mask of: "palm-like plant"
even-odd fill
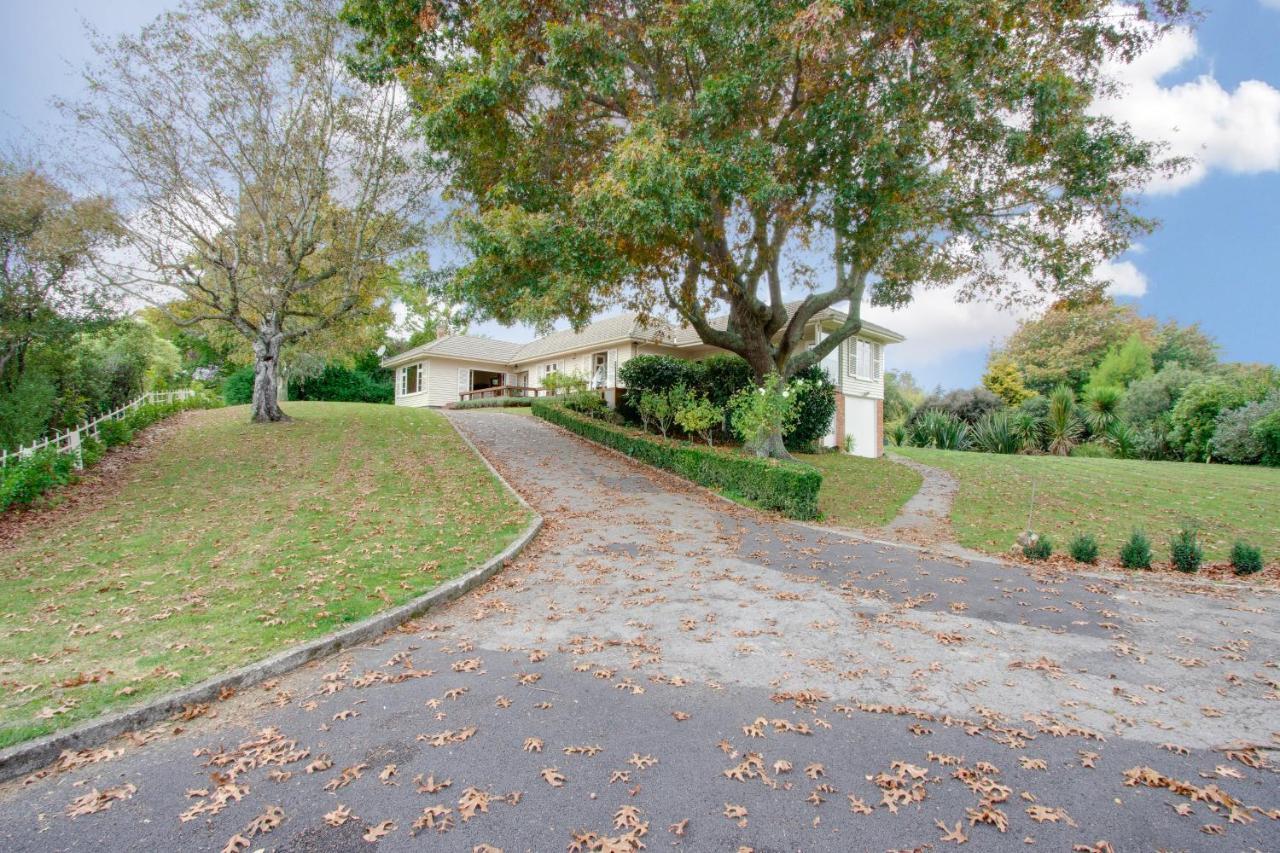
[[[1115,420],[1107,430],[1107,441],[1113,449],[1116,456],[1122,459],[1133,458],[1137,453],[1138,434],[1128,423],[1122,420]]]
[[[972,428],[973,445],[979,450],[990,453],[1011,454],[1019,452],[1023,445],[1022,438],[1015,426],[1013,417],[1008,410],[999,410],[983,415]]]
[[[1087,420],[1090,428],[1095,435],[1105,435],[1119,419],[1119,408],[1123,395],[1122,390],[1114,386],[1103,386],[1091,387],[1087,390],[1084,401]]]
[[[1032,451],[1040,449],[1044,426],[1043,421],[1031,412],[1023,411],[1016,411],[1011,418],[1012,427],[1020,439],[1020,450]]]
[[[1054,454],[1064,456],[1069,455],[1072,449],[1078,442],[1082,434],[1082,427],[1075,413],[1075,399],[1072,390],[1065,386],[1058,386],[1051,395],[1049,409],[1045,423],[1046,434],[1049,442],[1049,451]]]

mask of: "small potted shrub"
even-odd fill
[[[1099,547],[1096,538],[1090,534],[1079,534],[1070,541],[1069,549],[1072,559],[1078,562],[1089,564],[1096,564],[1099,554]]]
[[[1171,540],[1170,549],[1171,561],[1175,569],[1184,573],[1194,573],[1198,571],[1203,559],[1203,551],[1198,539],[1197,531],[1189,526],[1184,526]]]
[[[1261,571],[1263,567],[1263,562],[1260,548],[1238,540],[1233,546],[1230,556],[1230,560],[1235,574],[1239,576],[1247,576]]]
[[[1122,547],[1120,553],[1120,560],[1123,567],[1133,569],[1150,569],[1152,556],[1150,540],[1142,531],[1136,529]]]

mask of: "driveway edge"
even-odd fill
[[[319,638],[295,646],[267,659],[246,665],[158,698],[144,705],[122,711],[0,751],[0,784],[35,771],[53,762],[65,750],[78,750],[96,746],[126,732],[143,728],[170,717],[187,705],[216,700],[225,688],[241,689],[286,673],[310,661],[377,637],[434,608],[457,598],[488,580],[526,548],[542,528],[543,518],[511,485],[461,432],[449,421],[465,444],[515,499],[533,515],[529,524],[505,549],[478,566],[411,601]]]

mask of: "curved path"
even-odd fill
[[[1280,632],[1272,595],[1227,590],[1210,596],[1177,595],[1106,578],[1044,574],[982,562],[950,561],[789,524],[731,505],[527,417],[472,411],[449,416],[547,519],[543,535],[516,563],[478,591],[383,639],[217,704],[208,714],[127,739],[0,793],[1,850],[409,850],[660,850],[879,850],[949,845],[963,835],[976,851],[1027,845],[1059,851],[1106,841],[1116,850],[1171,848],[1275,849],[1280,835],[1280,784],[1274,770],[1280,725]],[[1262,745],[1216,752],[1236,739]]]

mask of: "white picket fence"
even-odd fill
[[[47,447],[55,447],[59,452],[73,454],[76,468],[83,468],[82,443],[85,437],[100,439],[99,425],[106,421],[121,419],[144,404],[167,403],[189,399],[197,393],[191,389],[145,393],[126,404],[65,432],[59,432],[27,446],[22,446],[13,452],[0,449],[0,467],[31,455]]]

